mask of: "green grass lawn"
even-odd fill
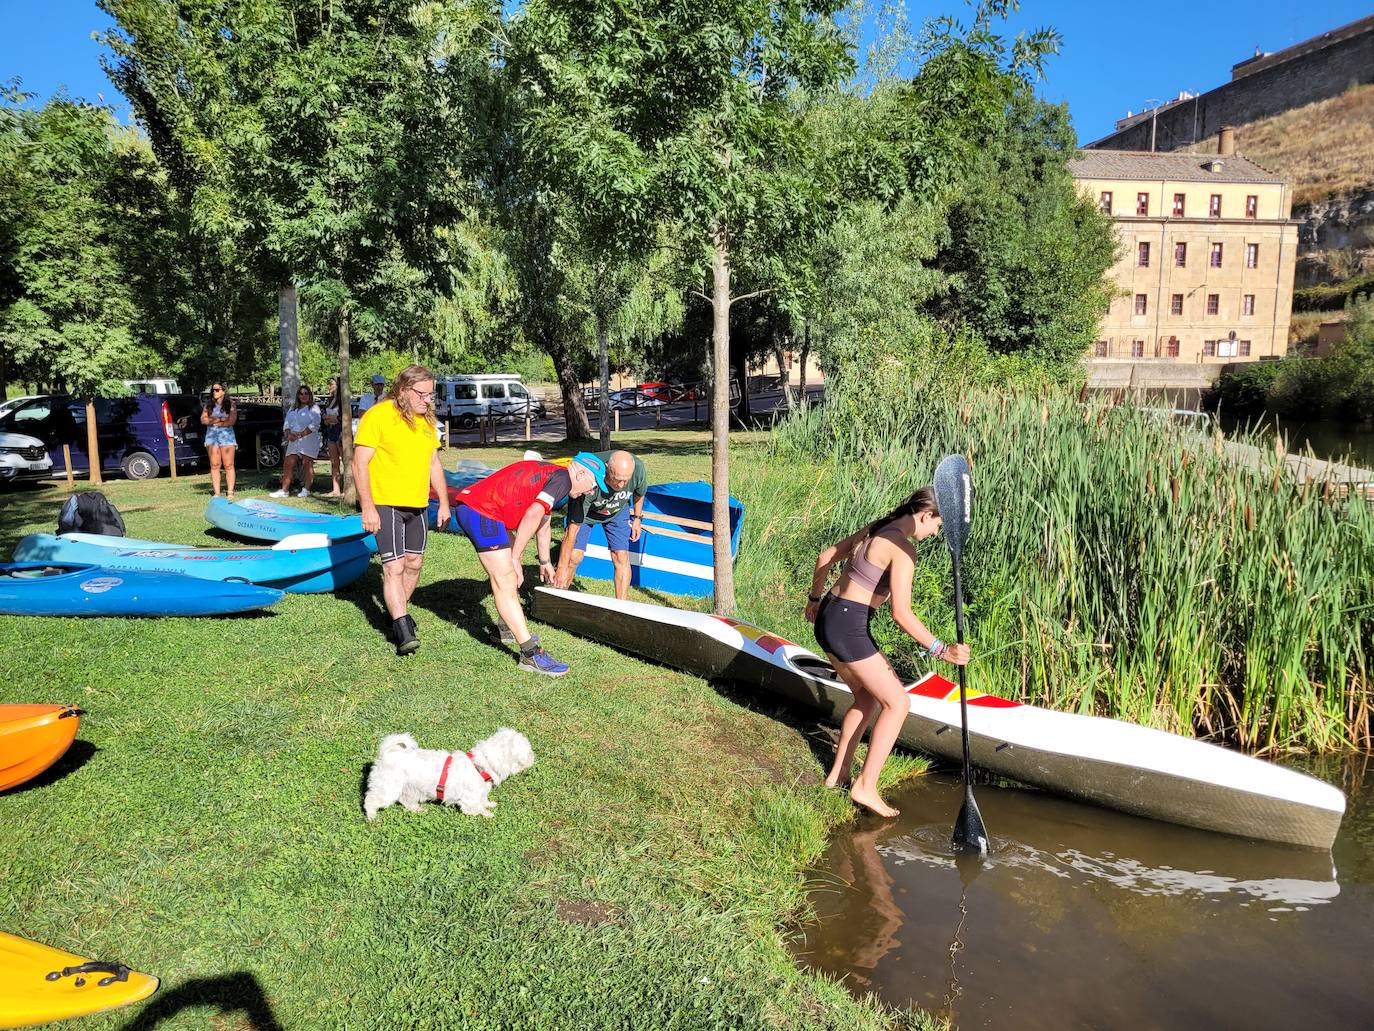
[[[0,929],[161,976],[163,989],[145,1005],[85,1021],[95,1028],[885,1028],[916,1022],[795,967],[785,945],[786,926],[805,913],[805,870],[824,846],[827,831],[853,814],[845,798],[818,788],[830,745],[808,715],[618,653],[550,627],[537,627],[550,652],[573,666],[561,680],[525,674],[488,635],[494,611],[480,567],[464,538],[433,536],[413,608],[424,647],[405,660],[383,639],[379,566],[337,595],[292,595],[262,616],[187,620],[0,618],[1,701],[77,702],[86,710],[77,744],[54,772],[0,797]],[[418,815],[393,806],[368,825],[360,809],[365,772],[382,734],[409,730],[425,747],[464,748],[504,724],[528,734],[538,763],[496,789],[497,815],[491,821],[432,804]],[[109,483],[103,489],[124,514],[129,536],[215,546],[204,517],[208,476]],[[709,446],[705,433],[625,433],[621,438],[648,460],[651,481],[708,478]],[[0,494],[0,553],[7,555],[23,533],[53,530],[65,488]],[[470,456],[498,465],[520,457],[522,447],[444,452],[445,465]],[[264,478],[250,472],[240,479],[241,496],[262,495]],[[909,776],[919,765],[909,758],[888,768]],[[747,438],[736,475],[748,475]]]

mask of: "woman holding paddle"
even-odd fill
[[[886,515],[821,552],[817,559],[805,617],[815,624],[816,639],[856,700],[843,719],[835,760],[825,784],[834,787],[848,780],[857,746],[875,712],[879,715],[871,735],[867,757],[849,792],[853,802],[885,818],[899,815],[877,793],[878,776],[909,711],[904,687],[873,639],[869,625],[876,610],[891,599],[893,617],[899,626],[931,656],[962,666],[969,661],[969,646],[942,642],[911,612],[910,597],[917,555],[914,543],[938,534],[943,524],[934,489],[923,487]],[[822,594],[832,566],[845,561],[843,573],[829,593]]]

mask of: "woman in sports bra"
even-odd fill
[[[878,795],[877,784],[880,771],[895,742],[909,710],[905,688],[873,640],[869,625],[876,609],[891,599],[893,616],[898,625],[931,656],[963,666],[970,659],[967,644],[947,644],[938,640],[911,611],[910,597],[917,554],[914,543],[939,533],[942,523],[933,489],[924,486],[891,512],[819,554],[805,614],[815,625],[816,639],[855,698],[843,719],[834,763],[825,782],[830,787],[848,781],[855,751],[873,715],[877,713],[865,761],[850,790],[852,801],[886,818],[899,814]],[[822,593],[832,567],[843,560],[846,564],[838,581],[828,594]]]

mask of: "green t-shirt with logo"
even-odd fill
[[[634,456],[634,471],[629,481],[623,489],[606,494],[598,487],[588,494],[568,501],[567,512],[568,522],[577,524],[588,523],[594,524],[607,522],[614,518],[633,500],[643,497],[647,487],[647,472],[642,460]],[[608,466],[613,452],[608,451],[596,454]]]

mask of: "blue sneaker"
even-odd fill
[[[569,666],[554,659],[540,646],[531,654],[521,653],[518,665],[522,669],[550,676],[561,676],[569,672]]]

